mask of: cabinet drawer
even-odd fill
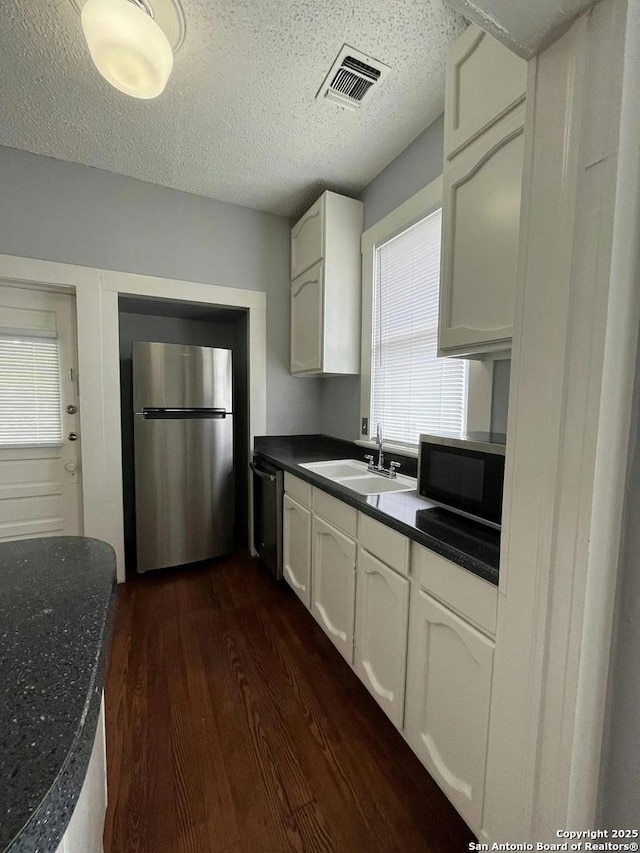
[[[411,552],[411,570],[413,578],[421,587],[488,634],[495,636],[496,625],[498,592],[497,587],[427,549],[413,542]]]
[[[324,254],[324,225],[325,195],[322,195],[317,201],[296,224],[293,228],[291,234],[291,278],[294,279],[322,258]]]
[[[371,554],[393,569],[405,576],[409,574],[409,542],[408,538],[366,515],[359,513],[359,540],[361,545]]]
[[[313,491],[313,508],[314,512],[320,515],[336,527],[355,539],[356,536],[358,511],[314,486]]]
[[[284,478],[284,486],[285,492],[300,503],[307,507],[311,507],[312,497],[312,485],[285,471]]]

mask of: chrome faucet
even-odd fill
[[[393,479],[397,476],[396,469],[400,467],[400,463],[391,461],[389,465],[389,469],[384,469],[384,460],[382,427],[378,422],[376,432],[376,442],[378,449],[378,462],[374,465],[374,456],[370,454],[364,457],[368,462],[368,470]]]
[[[377,469],[380,471],[384,470],[384,460],[383,445],[382,428],[380,423],[378,423],[376,433],[376,443],[378,447],[378,456]]]

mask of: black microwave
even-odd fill
[[[470,433],[462,435],[420,435],[418,470],[418,492],[420,496],[439,506],[497,529],[501,527],[506,440],[504,434],[486,433]]]

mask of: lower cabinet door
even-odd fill
[[[478,834],[481,829],[491,683],[494,649],[493,642],[415,585],[411,597],[405,709],[405,735],[410,745],[473,831]]]
[[[105,743],[104,698],[103,696],[92,752],[83,785],[66,831],[55,853],[103,853],[103,834],[107,801]]]
[[[407,632],[409,600],[409,582],[360,547],[358,555],[355,660],[356,672],[379,704],[398,728],[403,726]]]
[[[307,608],[310,608],[311,566],[311,544],[312,516],[311,511],[292,499],[289,495],[285,494],[283,502],[283,575],[285,579]]]
[[[318,516],[314,516],[313,530],[312,591],[312,613],[332,641],[349,663],[353,663],[353,645],[355,609],[355,585],[356,545],[354,541]]]

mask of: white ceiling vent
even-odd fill
[[[337,58],[322,84],[315,99],[351,110],[357,110],[386,72],[390,70],[388,66],[356,50],[345,44],[340,51]]]

